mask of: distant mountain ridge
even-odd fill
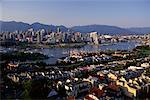
[[[91,25],[79,26],[75,26],[71,28],[72,30],[76,32],[77,31],[84,33],[89,33],[87,32],[95,31],[99,33],[105,34],[109,33],[110,34],[124,34],[131,33],[129,34],[133,33],[135,33],[131,31],[126,29],[114,26],[104,25],[98,25],[94,24],[96,25]]]
[[[12,21],[8,22],[0,21],[0,29],[1,27],[0,31],[3,32],[1,31],[6,31],[13,32],[17,30],[21,31],[25,31],[29,29],[30,28],[32,28],[36,31],[40,29],[44,29],[48,31],[48,30],[51,31],[56,31],[59,26],[60,30],[65,31],[67,31],[69,29],[67,28],[66,27],[61,25],[61,26],[48,25],[44,24],[43,24],[36,22],[32,24],[25,23],[21,22]]]
[[[104,25],[98,25],[96,24],[92,25],[76,26],[69,28],[66,27],[62,25],[59,26],[51,25],[42,24],[38,22],[36,22],[32,24],[30,24],[22,22],[10,21],[8,22],[4,21],[0,21],[0,32],[6,31],[13,32],[17,30],[21,31],[25,31],[29,29],[30,28],[32,28],[37,31],[37,30],[41,29],[45,29],[47,31],[52,31],[56,32],[58,27],[59,27],[61,31],[66,32],[68,31],[68,29],[75,32],[87,33],[90,32],[95,31],[101,34],[108,34],[112,35],[123,34],[139,34],[150,33],[150,27],[144,28],[121,28],[116,26]]]
[[[139,27],[136,27],[132,28],[128,28],[128,30],[139,33],[149,33],[150,35],[150,27],[141,27],[143,28]]]
[[[28,23],[18,22],[12,21],[8,22],[0,21],[0,29],[1,27],[0,31],[6,31],[13,32],[17,30],[24,31],[28,29],[29,27],[30,29],[30,25]]]

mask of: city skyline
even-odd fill
[[[118,26],[123,27],[149,27],[150,25],[150,20],[148,20],[150,16],[149,12],[148,14],[148,10],[150,7],[150,1],[146,0],[121,0],[123,1],[115,0],[87,0],[89,1],[81,0],[61,0],[42,0],[44,1],[36,0],[25,0],[21,1],[17,0],[2,0],[0,6],[1,6],[0,11],[1,11],[0,16],[0,20],[6,21],[10,21],[14,20],[15,21],[19,21],[28,23],[41,22],[39,23],[58,25],[64,25],[68,27],[76,26],[81,25],[89,25],[93,24],[110,25]]]
[[[0,100],[19,99],[32,100],[36,99],[63,100],[123,100],[129,99],[138,100],[142,99],[146,100],[150,98],[150,22],[150,12],[149,14],[150,6],[150,0],[0,0],[0,79]]]

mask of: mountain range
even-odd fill
[[[8,22],[4,21],[0,21],[0,32],[4,32],[6,31],[13,32],[17,30],[21,31],[25,31],[29,29],[29,28],[33,28],[36,31],[40,29],[45,29],[47,31],[52,31],[56,32],[58,27],[59,27],[62,32],[67,32],[68,30],[68,29],[74,32],[88,33],[89,32],[95,31],[101,34],[107,34],[111,35],[122,34],[141,34],[150,33],[150,27],[143,27],[137,28],[139,27],[131,28],[123,28],[115,26],[105,25],[96,25],[98,24],[91,25],[77,26],[71,27],[69,28],[62,25],[59,26],[51,25],[42,24],[38,22],[36,22],[32,24],[30,24],[22,22],[10,21]]]

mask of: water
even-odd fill
[[[46,63],[51,64],[55,64],[58,58],[67,56],[68,55],[70,54],[64,54],[64,52],[66,53],[73,50],[80,51],[98,51],[103,50],[101,51],[110,50],[130,50],[136,47],[138,44],[137,42],[132,41],[130,42],[120,42],[115,44],[111,44],[105,45],[101,44],[98,46],[90,45],[86,45],[80,48],[50,48],[40,49],[40,52],[43,52],[43,54],[48,55],[50,58],[46,60],[44,60]]]
[[[103,50],[101,51],[110,50],[130,50],[134,48],[138,45],[140,44],[135,41],[131,41],[129,42],[120,42],[113,44],[109,44],[107,45],[101,44],[97,46],[91,45],[86,45],[80,48],[52,48],[36,49],[32,50],[35,52],[35,51],[37,52],[41,52],[46,55],[48,55],[50,58],[46,60],[43,61],[46,62],[48,64],[55,64],[58,58],[65,57],[69,55],[69,51],[74,51],[74,50],[78,51],[82,51],[91,52],[98,51]],[[5,52],[3,51],[8,52],[14,50],[14,48],[6,48],[0,47],[0,52]]]

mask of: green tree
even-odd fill
[[[32,82],[29,80],[27,82],[26,80],[23,84],[24,91],[23,92],[21,97],[24,99],[30,100],[31,99],[29,93],[30,93],[31,85]]]

